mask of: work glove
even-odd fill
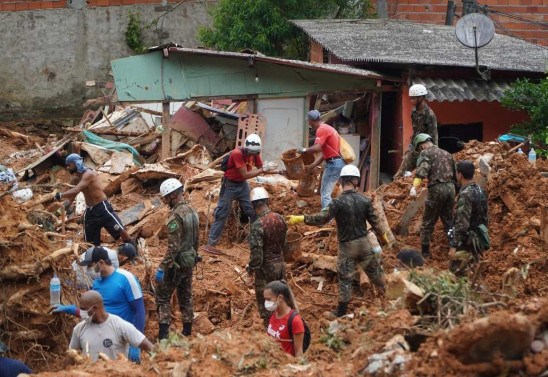
[[[411,177],[413,174],[413,173],[409,171],[404,171],[406,172],[402,175],[407,178],[407,177]]]
[[[140,355],[141,357],[141,351],[139,347],[135,347],[131,346],[129,347],[128,358],[129,360],[138,364],[140,364],[141,360]]]
[[[409,196],[410,195],[412,197],[416,197],[417,195],[417,191],[415,187],[413,186],[410,190]]]
[[[387,233],[384,233],[381,238],[383,242],[384,245],[388,245],[390,242],[388,238]]]
[[[156,282],[159,283],[163,282],[164,276],[164,270],[162,268],[158,268],[157,272],[156,273]]]
[[[301,147],[299,148],[297,148],[297,152],[301,154],[305,153],[307,150],[307,148]]]
[[[304,222],[304,215],[290,215],[286,217],[288,225],[294,225],[299,223]]]
[[[54,197],[55,201],[61,201],[62,197],[61,199],[61,193],[59,192],[57,193],[56,193]]]
[[[50,313],[63,313],[68,314],[74,316],[79,316],[79,308],[76,307],[76,305],[64,305],[56,304],[50,309]]]
[[[262,168],[264,172],[267,172],[272,170],[276,170],[278,167],[278,163],[274,161],[270,161],[272,162],[266,162],[264,163]]]

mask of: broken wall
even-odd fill
[[[2,54],[0,69],[0,121],[25,118],[81,117],[82,103],[87,99],[107,95],[111,90],[108,83],[114,80],[109,74],[111,60],[135,54],[126,44],[125,37],[130,11],[140,13],[143,28],[171,8],[157,5],[134,5],[83,9],[36,10],[4,13],[0,11],[0,50]],[[200,26],[209,24],[210,20],[207,10],[215,1],[202,0],[183,3],[158,21],[157,26],[150,27],[144,33],[144,45],[151,46],[172,41],[188,47],[196,47],[198,43],[196,33]],[[90,87],[85,85],[86,81],[95,81],[97,85]]]

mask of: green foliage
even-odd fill
[[[142,38],[143,28],[141,22],[141,16],[139,12],[129,11],[129,19],[125,34],[126,40],[126,44],[133,50],[137,53],[141,54],[147,51],[147,49],[143,42],[143,36]]]
[[[339,337],[335,334],[328,331],[320,338],[320,342],[324,344],[331,349],[336,352],[339,352],[343,350],[345,346],[343,339]]]
[[[532,120],[526,121],[513,126],[510,132],[520,135],[529,137],[534,144],[539,145],[544,145],[545,149],[536,151],[538,155],[548,157],[548,150],[545,148],[548,143],[548,76],[537,83],[532,82],[527,79],[518,79],[504,95],[502,100],[502,104],[509,109],[526,111]]]
[[[201,28],[198,33],[199,40],[207,46],[218,50],[233,51],[240,51],[244,49],[252,49],[270,56],[305,59],[308,48],[308,38],[288,20],[293,19],[344,18],[361,18],[372,17],[371,8],[371,0],[227,0],[220,0],[211,10],[214,25],[210,28]]]

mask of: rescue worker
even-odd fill
[[[371,244],[367,237],[367,221],[387,245],[389,242],[387,236],[382,230],[380,223],[373,209],[370,199],[356,191],[360,177],[359,169],[352,165],[347,165],[341,169],[340,180],[343,190],[342,194],[331,202],[328,207],[323,209],[318,214],[301,216],[289,215],[287,224],[292,225],[302,222],[309,225],[322,225],[335,218],[337,226],[337,233],[339,244],[337,260],[337,268],[339,279],[338,308],[334,314],[338,317],[345,315],[352,295],[353,276],[356,268],[356,264],[360,265],[373,284],[382,291],[384,291],[384,276],[380,261],[380,255],[375,253]]]
[[[250,257],[249,263],[246,269],[249,275],[249,286],[254,281],[254,285],[259,314],[267,327],[271,313],[264,307],[264,297],[263,292],[267,284],[273,281],[285,279],[285,274],[284,251],[286,247],[286,241],[287,226],[283,217],[279,214],[271,211],[268,206],[269,196],[267,191],[262,186],[252,189],[250,198],[258,219],[251,225],[249,235]]]
[[[461,274],[474,262],[478,262],[484,251],[489,247],[483,241],[481,232],[487,235],[488,217],[488,204],[487,195],[473,180],[475,168],[472,162],[468,161],[459,161],[456,166],[456,175],[458,184],[461,188],[458,195],[455,211],[454,224],[454,236],[450,251],[451,262],[450,263],[450,270],[455,273]]]
[[[326,208],[332,200],[331,196],[338,180],[342,169],[345,165],[340,152],[340,137],[337,131],[329,125],[321,122],[321,113],[317,110],[310,110],[307,115],[308,123],[316,133],[315,144],[309,148],[299,148],[298,153],[318,154],[318,156],[312,164],[306,167],[309,172],[325,161],[320,190],[322,208]]]
[[[438,139],[437,120],[435,115],[431,108],[428,105],[426,100],[427,90],[425,86],[420,84],[415,84],[409,88],[409,95],[413,108],[411,115],[413,133],[411,139],[411,143],[408,150],[404,155],[399,169],[394,176],[394,180],[400,177],[407,171],[413,171],[417,165],[418,152],[413,147],[413,140],[417,135],[422,133],[430,135],[434,145],[438,145]]]
[[[67,156],[66,161],[67,169],[71,174],[75,174],[79,179],[78,185],[64,192],[58,193],[54,196],[56,201],[60,201],[64,199],[64,205],[67,210],[80,192],[84,194],[86,205],[87,206],[84,216],[84,241],[91,243],[98,247],[101,243],[101,228],[105,228],[115,241],[121,237],[125,243],[131,243],[136,246],[135,241],[131,239],[111,205],[108,201],[103,189],[97,173],[83,164],[83,158],[79,155],[74,153]]]
[[[417,196],[417,189],[421,184],[423,179],[428,178],[428,192],[424,210],[420,234],[422,249],[422,254],[424,258],[430,257],[430,242],[433,231],[438,218],[441,218],[446,233],[452,225],[452,216],[455,194],[455,163],[450,153],[434,145],[430,135],[421,133],[416,136],[413,142],[414,150],[420,152],[418,157],[414,180],[409,195],[413,197]]]
[[[215,219],[211,227],[208,239],[208,244],[203,248],[207,251],[214,253],[218,251],[214,247],[220,240],[226,221],[229,216],[233,201],[238,200],[241,209],[250,220],[250,224],[255,220],[256,216],[250,201],[250,188],[247,180],[255,177],[266,172],[270,172],[276,170],[279,165],[275,162],[267,162],[263,164],[260,154],[261,150],[261,138],[256,134],[250,134],[245,140],[245,146],[242,148],[236,148],[230,153],[221,185],[221,190],[217,206],[214,212]]]
[[[199,218],[195,211],[183,197],[183,185],[179,180],[171,178],[164,181],[160,187],[160,192],[163,202],[172,209],[167,222],[168,238],[168,245],[167,252],[157,270],[156,279],[158,284],[156,292],[156,301],[159,320],[159,340],[169,337],[169,329],[171,321],[171,298],[175,290],[182,315],[183,329],[182,333],[185,337],[191,335],[193,317],[192,282],[193,268],[200,259],[197,252],[199,241]]]

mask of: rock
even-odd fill
[[[302,200],[297,200],[296,203],[297,207],[300,208],[304,208],[308,206],[308,203],[306,201]]]
[[[208,314],[203,312],[201,313],[196,313],[196,317],[193,322],[194,328],[195,331],[201,334],[206,335],[207,335],[213,332],[216,328],[214,324],[208,319],[207,315]]]
[[[544,341],[540,340],[536,340],[531,343],[531,350],[535,353],[539,353],[543,351],[546,347]]]
[[[366,369],[366,372],[370,374],[376,374],[383,366],[383,362],[381,361],[375,361],[371,363],[370,363]]]

